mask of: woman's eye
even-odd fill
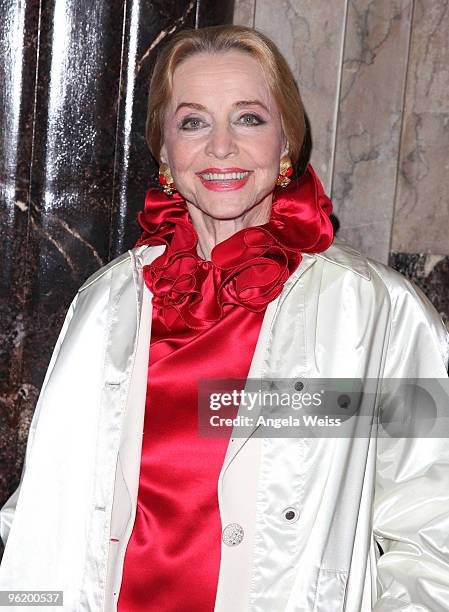
[[[265,123],[265,122],[262,118],[257,115],[250,113],[246,113],[248,114],[242,115],[239,120],[243,120],[243,124],[251,126],[252,125],[259,125]]]
[[[191,130],[195,130],[199,128],[199,124],[201,123],[201,120],[197,118],[190,118],[182,120],[181,125],[180,124],[181,129]]]

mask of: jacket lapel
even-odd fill
[[[130,493],[133,515],[135,511],[139,480],[139,470],[134,467],[140,466],[141,456],[141,447],[145,409],[152,316],[152,292],[144,285],[142,267],[150,263],[164,251],[165,246],[158,245],[151,248],[146,246],[134,249],[130,252],[132,259],[132,265],[136,297],[137,317],[137,344],[134,365],[131,376],[130,391],[124,418],[122,439],[119,454],[124,477],[127,483]]]
[[[268,361],[269,341],[271,334],[272,327],[285,299],[292,288],[298,280],[316,261],[316,255],[303,254],[301,262],[297,269],[290,277],[284,285],[282,292],[276,299],[269,303],[265,312],[255,350],[248,375],[248,379],[259,379],[261,385],[265,385],[263,379],[270,377],[270,372],[267,371]],[[223,465],[219,476],[218,485],[220,489],[222,479],[226,470],[243,446],[259,427],[256,424],[261,411],[261,406],[256,403],[252,413],[254,425],[247,428],[246,432],[240,425],[238,428],[234,427],[228,446]],[[242,416],[247,414],[245,407],[240,405],[238,415]],[[250,391],[254,391],[253,385],[247,382],[245,386],[245,390]],[[237,429],[240,433],[239,437],[236,436]]]

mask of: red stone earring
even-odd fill
[[[161,163],[159,169],[159,182],[167,196],[171,196],[175,189],[173,177],[172,177],[169,165],[165,163]]]
[[[278,185],[282,187],[286,187],[290,183],[291,179],[289,178],[293,173],[293,167],[290,159],[287,155],[280,159],[280,172],[278,177],[276,181],[276,185]]]

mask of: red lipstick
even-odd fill
[[[208,189],[214,191],[228,191],[242,188],[247,182],[252,172],[241,168],[231,167],[225,168],[208,168],[196,173],[199,177],[203,185]],[[208,180],[201,175],[208,173],[215,173],[219,174],[230,173],[248,173],[244,178],[229,178],[214,180]]]

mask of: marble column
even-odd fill
[[[144,140],[147,89],[150,70],[159,46],[179,29],[232,22],[233,2],[220,0],[178,0],[171,2],[143,0],[0,0],[0,208],[1,253],[0,300],[1,377],[0,398],[0,506],[19,483],[29,426],[43,379],[68,306],[78,288],[90,274],[134,244],[140,232],[136,220],[137,211],[143,208],[145,191],[155,179],[156,169]]]

